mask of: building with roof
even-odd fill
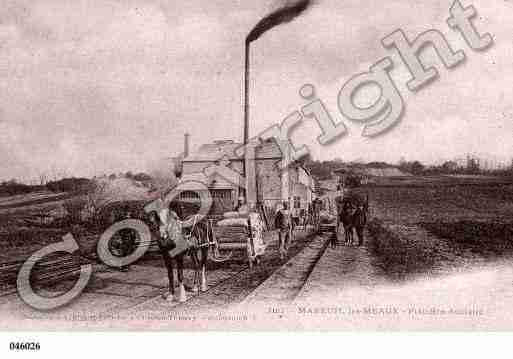
[[[339,181],[343,186],[348,184],[352,179],[353,183],[355,179],[361,184],[374,183],[381,178],[390,177],[400,177],[409,176],[409,174],[403,172],[395,166],[389,165],[385,163],[370,163],[366,164],[349,164],[341,167],[333,171],[338,177]]]
[[[185,156],[182,161],[182,174],[180,180],[181,189],[189,188],[191,192],[183,191],[181,200],[194,200],[198,195],[192,192],[206,188],[210,191],[213,201],[213,211],[218,212],[232,211],[243,192],[243,188],[247,189],[247,200],[268,207],[275,208],[277,204],[283,201],[291,201],[294,206],[304,208],[312,201],[313,181],[308,171],[299,164],[294,164],[282,170],[279,163],[284,160],[280,147],[274,139],[269,139],[254,144],[251,151],[254,162],[249,160],[244,154],[243,145],[230,140],[215,141],[211,143],[201,145],[197,150]],[[244,179],[244,169],[247,173]]]

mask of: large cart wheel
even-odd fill
[[[211,261],[216,262],[224,262],[232,258],[233,254],[233,251],[228,251],[223,257],[220,253],[220,247],[213,228],[213,220],[209,219],[208,223],[207,234],[209,237],[209,245],[211,246],[211,250],[209,252],[209,256]]]
[[[129,255],[134,252],[138,245],[140,241],[139,236],[135,230],[131,229],[124,229],[116,233],[109,239],[108,244],[108,250],[113,256],[118,257],[124,257]]]

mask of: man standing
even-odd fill
[[[288,208],[288,202],[284,201],[281,209],[277,212],[275,220],[275,228],[278,229],[280,259],[284,259],[286,253],[288,248],[289,241],[291,241],[292,229],[292,225],[291,214]]]

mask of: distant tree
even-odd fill
[[[379,168],[385,168],[396,167],[388,163],[384,162],[370,162],[365,165],[366,167]]]
[[[77,178],[74,177],[70,178],[64,178],[60,180],[54,181],[50,181],[46,184],[46,188],[53,192],[62,192],[83,193],[88,192],[93,186],[93,181],[89,179],[85,178]]]
[[[1,183],[0,188],[0,195],[3,196],[9,196],[13,195],[29,193],[33,191],[37,190],[40,188],[37,186],[30,186],[22,183],[18,183],[17,179],[12,179]]]
[[[480,166],[479,161],[475,158],[469,158],[467,161],[467,166],[466,170],[468,174],[478,174],[480,171]]]
[[[85,203],[84,208],[88,213],[88,217],[92,218],[96,218],[100,214],[103,209],[115,200],[113,193],[112,194],[108,187],[108,182],[99,180],[94,182],[92,187],[87,193],[85,197]]]
[[[443,163],[441,167],[441,171],[444,173],[453,173],[457,171],[458,165],[455,161],[447,161]]]
[[[414,161],[411,165],[411,173],[415,175],[420,175],[424,171],[425,167],[422,163],[418,161]]]
[[[48,175],[45,173],[41,173],[39,176],[39,184],[42,186],[46,185],[48,181]]]
[[[415,175],[420,175],[424,173],[425,169],[425,167],[421,162],[417,161],[412,161],[414,162],[406,162],[402,163],[398,166],[401,171]]]
[[[76,197],[71,199],[64,202],[63,205],[64,208],[68,214],[68,217],[71,223],[79,223],[83,220],[81,215],[88,202],[87,203],[87,198],[80,197]]]
[[[305,161],[304,166],[310,171],[311,175],[320,180],[330,179],[333,171],[341,166],[341,163],[335,163],[332,161]]]
[[[137,181],[146,182],[144,181],[149,181],[153,178],[149,175],[141,172],[136,174],[131,178]]]

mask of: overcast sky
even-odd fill
[[[190,131],[193,148],[216,139],[242,140],[242,99],[244,38],[258,20],[282,4],[280,0],[251,1],[219,0],[205,1],[117,0],[3,0],[0,14],[0,179],[36,177],[40,173],[63,172],[69,175],[82,176],[131,170],[149,170],[163,158],[176,155],[183,149],[183,132]],[[344,121],[350,132],[327,148],[315,143],[320,129],[309,119],[293,135],[296,144],[308,144],[315,158],[331,158],[396,161],[400,158],[418,159],[428,163],[463,156],[469,151],[505,161],[513,156],[513,87],[513,1],[465,0],[462,5],[474,4],[480,16],[474,22],[478,31],[491,33],[496,43],[485,52],[472,52],[457,33],[445,24],[452,1],[370,0],[318,0],[316,4],[293,22],[274,29],[252,44],[251,105],[251,136],[279,121],[306,103],[297,95],[301,85],[312,82],[336,121]],[[348,79],[386,55],[394,60],[393,77],[405,101],[406,112],[399,125],[385,135],[372,139],[361,137],[362,124],[343,119],[336,105],[338,91]],[[422,31],[435,28],[446,34],[454,50],[463,49],[468,61],[450,71],[440,68],[440,78],[415,94],[406,89],[407,72],[394,52],[383,48],[380,40],[399,27],[412,39]]]

